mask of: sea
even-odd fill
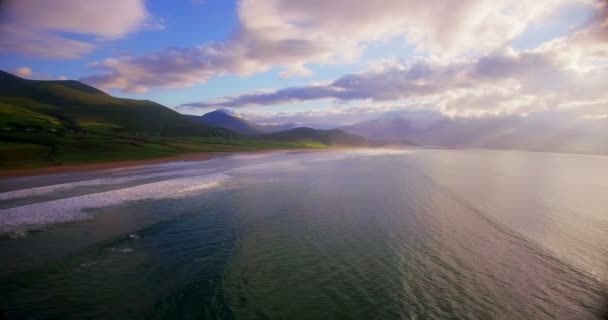
[[[219,156],[207,161],[187,161],[103,170],[0,180],[0,319],[570,319],[608,319],[608,157],[602,156],[483,150],[387,148],[322,151],[283,151]]]

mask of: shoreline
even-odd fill
[[[217,157],[241,154],[251,154],[277,152],[326,152],[344,150],[369,149],[375,149],[378,147],[330,147],[321,149],[311,149],[307,148],[297,149],[279,149],[238,151],[185,153],[183,154],[157,158],[134,160],[123,160],[85,164],[61,165],[29,169],[20,169],[0,171],[0,180],[58,174],[63,174],[83,172],[89,172],[116,169],[175,162],[206,161]],[[383,148],[395,148],[390,146],[380,147]]]
[[[86,164],[64,165],[51,166],[47,167],[30,169],[18,169],[14,170],[0,171],[0,179],[8,179],[15,178],[39,176],[57,174],[82,172],[91,171],[97,171],[122,168],[134,167],[138,166],[159,164],[183,161],[206,161],[218,156],[238,153],[242,152],[202,152],[200,153],[187,153],[179,155],[158,158],[134,160],[124,160]]]
[[[20,169],[0,171],[0,180],[48,175],[98,171],[133,167],[168,163],[175,162],[206,161],[218,157],[239,154],[250,154],[276,152],[313,152],[332,151],[350,149],[355,149],[357,148],[334,147],[322,149],[282,149],[260,150],[240,151],[188,153],[158,158],[134,160],[123,160],[85,164],[65,165],[61,165],[29,169]]]

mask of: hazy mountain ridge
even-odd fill
[[[263,134],[294,129],[298,127],[296,124],[294,124],[261,125],[238,116],[224,109],[219,109],[200,116],[192,115],[186,115],[191,119],[203,123],[207,125],[229,129],[247,136],[258,136]]]
[[[220,127],[232,130],[246,136],[253,137],[258,139],[276,141],[286,141],[313,142],[327,145],[358,146],[369,145],[369,142],[364,138],[358,135],[350,134],[338,129],[328,130],[322,130],[305,127],[293,127],[295,124],[275,125],[260,125],[240,117],[227,110],[220,109],[203,114],[202,116],[188,115],[189,118],[204,123],[208,125]]]
[[[267,124],[259,125],[266,131],[264,132],[270,133],[274,132],[283,131],[294,129],[302,126],[294,123],[288,123],[286,124]]]
[[[434,146],[478,148],[574,153],[599,154],[608,154],[608,133],[603,128],[606,121],[575,118],[564,115],[563,117],[547,119],[540,114],[527,117],[515,116],[491,116],[480,118],[451,118],[435,112],[416,111],[396,114],[370,121],[363,122],[340,128],[347,132],[360,135],[366,138],[390,141],[402,139],[408,139],[418,144]]]
[[[229,129],[247,136],[256,136],[267,132],[265,128],[259,125],[247,120],[231,114],[222,110],[217,110],[205,114],[201,116],[187,115],[188,118],[207,125]]]
[[[288,133],[277,136],[265,136],[266,129],[249,121],[239,118],[237,123],[232,122],[234,130],[209,125],[151,101],[118,98],[111,96],[100,90],[77,81],[66,80],[58,81],[28,80],[0,71],[0,169],[18,169],[115,161],[149,159],[177,155],[185,153],[251,151],[282,149],[321,148],[336,144],[358,146],[366,139],[359,137],[354,138],[344,133],[310,133],[303,135]],[[236,120],[217,113],[214,116],[228,120]],[[230,121],[221,125],[230,127]]]
[[[189,115],[188,117],[194,120],[199,121],[208,125],[220,127],[232,130],[244,135],[264,140],[279,141],[287,141],[312,142],[326,145],[341,146],[360,146],[369,145],[369,143],[365,138],[336,129],[330,130],[322,130],[305,127],[301,127],[291,128],[292,124],[280,125],[259,125],[243,118],[237,116],[226,110],[219,109],[200,116]],[[279,129],[288,128],[285,130],[279,130]]]
[[[328,145],[341,146],[361,146],[370,145],[370,143],[364,138],[360,136],[348,133],[338,129],[326,130],[320,130],[304,127],[294,129],[266,134],[261,136],[260,139],[279,141],[310,141],[317,142]]]

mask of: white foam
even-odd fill
[[[85,186],[92,186],[118,184],[134,181],[152,178],[170,176],[188,176],[205,174],[214,169],[193,169],[189,170],[173,171],[148,174],[140,174],[127,176],[107,178],[102,178],[66,183],[52,185],[46,186],[12,191],[8,192],[0,193],[0,201],[21,198],[44,195],[56,192],[63,191]]]
[[[274,172],[282,170],[293,170],[298,168],[302,168],[301,161],[300,159],[282,159],[277,161],[262,163],[255,164],[244,166],[234,168],[227,171],[227,173],[255,172],[269,171]]]
[[[207,184],[195,185],[181,190],[181,193],[184,193],[195,192],[203,190],[212,188],[217,187],[221,184],[219,181],[214,181],[216,182],[205,183]]]
[[[133,252],[133,249],[131,248],[111,248],[110,251],[114,253],[119,253],[124,254]]]
[[[376,148],[374,149],[356,149],[333,151],[313,151],[294,154],[280,154],[285,156],[280,158],[274,157],[271,161],[237,167],[227,171],[229,173],[262,172],[291,171],[305,169],[305,164],[308,162],[331,161],[370,156],[394,155],[399,154],[407,154],[417,152],[413,150],[394,148]]]
[[[85,219],[89,217],[85,209],[90,209],[108,207],[131,201],[147,199],[177,198],[219,186],[230,177],[227,173],[291,170],[302,168],[306,162],[335,160],[354,157],[412,153],[416,150],[388,148],[384,149],[358,149],[327,152],[312,152],[295,156],[283,153],[271,153],[242,155],[238,156],[239,160],[268,157],[272,155],[271,161],[243,166],[232,169],[224,173],[202,175],[214,169],[196,169],[127,176],[123,177],[94,179],[1,193],[0,200],[41,195],[82,186],[93,186],[106,184],[116,184],[148,178],[178,175],[183,177],[104,192],[72,197],[0,210],[0,232],[20,230],[25,226],[34,225],[41,225]]]
[[[0,232],[7,232],[18,230],[24,226],[41,225],[85,219],[90,216],[83,210],[90,209],[108,207],[131,201],[150,199],[160,199],[185,197],[193,193],[220,186],[222,181],[229,179],[229,175],[221,173],[208,175],[175,179],[145,184],[133,187],[61,199],[0,210]]]
[[[356,149],[342,150],[339,152],[328,152],[324,154],[335,157],[337,159],[341,159],[344,157],[349,157],[372,156],[392,155],[399,154],[407,154],[416,152],[416,150],[409,149],[395,148],[374,148],[370,149]]]
[[[236,160],[240,160],[259,159],[266,158],[278,155],[283,155],[287,153],[283,151],[269,151],[267,152],[256,153],[248,154],[233,154],[228,157],[231,159]]]

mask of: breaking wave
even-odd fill
[[[194,169],[190,170],[172,171],[157,173],[132,175],[119,177],[101,178],[65,183],[33,188],[24,189],[0,193],[0,201],[5,200],[9,200],[28,197],[44,195],[56,192],[70,190],[78,187],[119,184],[146,179],[155,178],[160,178],[170,176],[189,176],[210,173],[208,172],[214,169]]]
[[[40,225],[86,219],[90,215],[84,210],[113,206],[132,201],[150,199],[161,199],[185,197],[194,193],[220,186],[222,182],[228,180],[230,176],[223,173],[201,176],[189,177],[144,184],[133,187],[55,200],[0,210],[0,232],[11,232],[27,226]]]

